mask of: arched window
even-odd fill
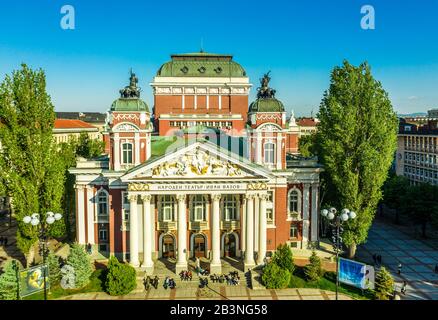
[[[161,209],[160,215],[163,222],[164,221],[173,221],[174,219],[174,206],[175,208],[174,201],[174,197],[171,195],[165,195],[161,197],[160,209]]]
[[[108,194],[104,191],[102,190],[98,192],[97,197],[97,213],[98,217],[107,217],[108,215]]]
[[[268,164],[274,164],[275,148],[275,144],[270,142],[268,142],[264,144],[264,162]]]
[[[299,189],[294,188],[290,190],[288,196],[288,209],[289,213],[301,213],[301,193],[299,190]]]
[[[192,210],[191,214],[193,221],[203,221],[205,220],[206,212],[206,204],[205,199],[203,195],[194,195],[192,198],[191,208]]]
[[[133,147],[132,143],[123,143],[122,146],[122,158],[123,164],[132,164],[133,162]]]
[[[230,195],[225,195],[223,202],[223,216],[225,221],[236,220],[237,220],[238,205],[237,203],[236,196],[234,195],[228,194]]]

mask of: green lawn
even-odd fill
[[[61,297],[79,293],[94,292],[104,292],[104,270],[100,269],[95,271],[94,271],[90,278],[90,281],[88,285],[80,289],[71,289],[65,290],[59,285],[52,287],[48,293],[48,299],[56,299]],[[23,300],[44,300],[44,294],[42,291],[37,293],[23,298]]]
[[[325,272],[324,276],[320,280],[316,282],[309,282],[305,280],[304,269],[305,268],[296,266],[294,273],[291,277],[289,288],[318,288],[324,290],[336,292],[336,274],[333,272]],[[362,295],[362,290],[340,283],[339,288],[339,293],[345,294],[355,299],[367,300],[373,298],[373,294],[369,291],[364,291]]]

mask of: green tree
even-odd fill
[[[62,274],[61,276],[60,262],[59,257],[52,252],[50,252],[47,257],[46,261],[49,269],[49,279],[51,286],[59,283],[61,279]]]
[[[305,135],[299,138],[298,143],[298,150],[301,155],[305,157],[312,157],[317,155],[317,143],[316,139],[317,135],[313,133],[309,135]]]
[[[265,287],[269,289],[277,289],[286,288],[290,282],[291,274],[287,269],[282,268],[272,261],[266,265],[263,269],[262,282]]]
[[[373,78],[368,64],[364,63],[356,67],[344,61],[343,66],[334,68],[331,75],[331,81],[329,89],[325,93],[321,103],[318,117],[320,121],[317,134],[318,154],[325,168],[324,176],[326,197],[325,202],[334,204],[340,208],[345,207],[357,212],[357,218],[346,223],[344,234],[344,242],[349,248],[349,256],[353,257],[356,250],[356,245],[365,242],[374,216],[377,205],[382,196],[381,188],[387,176],[396,148],[396,142],[398,126],[398,120],[387,94],[380,83]]]
[[[277,249],[274,253],[272,260],[272,262],[278,266],[282,269],[288,270],[292,275],[295,269],[295,266],[293,262],[293,257],[292,252],[288,245],[286,244],[280,244],[277,248]]]
[[[393,295],[394,287],[394,281],[391,275],[386,269],[386,268],[382,266],[379,271],[376,275],[375,286],[375,299],[380,300],[389,300],[392,295]]]
[[[116,257],[112,256],[109,261],[106,279],[106,288],[107,292],[111,295],[123,295],[127,294],[136,288],[137,283],[136,278],[136,270],[131,266],[127,264],[119,262]]]
[[[101,155],[104,151],[104,145],[105,145],[103,140],[93,139],[91,139],[87,133],[83,132],[82,134],[81,132],[79,139],[77,143],[76,155],[79,156],[86,158],[93,158]]]
[[[93,269],[88,255],[82,246],[76,243],[71,246],[69,255],[67,259],[66,263],[74,268],[75,276],[75,284],[76,288],[81,288],[88,284],[90,277],[93,272]]]
[[[399,215],[405,211],[404,209],[406,204],[406,197],[408,194],[410,188],[409,184],[409,180],[403,176],[399,176],[392,174],[385,182],[383,188],[383,200],[386,205],[391,208],[395,210],[396,213],[394,222],[399,225],[400,221]]]
[[[317,255],[315,250],[312,250],[312,254],[310,258],[309,259],[309,264],[305,266],[304,271],[306,278],[310,281],[318,281],[323,275],[323,271],[322,267],[321,260]]]
[[[17,276],[17,272],[16,268],[21,269],[22,266],[18,260],[11,260],[5,263],[3,272],[0,276],[0,300],[16,300],[18,295],[18,290],[19,284]]]
[[[65,177],[63,168],[63,159],[58,156],[58,149],[53,139],[52,132],[55,117],[54,108],[46,91],[46,81],[44,72],[40,70],[34,71],[23,64],[21,69],[13,72],[11,76],[7,75],[0,85],[0,140],[2,144],[0,155],[0,183],[4,191],[12,197],[13,209],[18,222],[17,239],[17,244],[20,250],[26,254],[37,239],[37,231],[30,226],[23,223],[22,218],[35,212],[42,214],[41,221],[45,219],[45,213],[49,211],[60,211]],[[65,225],[62,221],[51,225],[48,230],[50,236],[58,237],[64,235]]]

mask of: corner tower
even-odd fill
[[[138,79],[131,70],[130,80],[130,84],[124,88],[120,90],[120,98],[113,102],[107,116],[107,124],[108,128],[104,135],[106,151],[110,156],[110,169],[117,171],[126,170],[148,160],[151,155],[151,134],[153,127],[150,121],[150,112],[146,103],[140,99],[140,89],[137,85]]]
[[[250,104],[248,112],[248,124],[247,133],[248,137],[249,157],[251,161],[264,166],[272,170],[280,170],[286,168],[286,154],[289,137],[291,132],[286,119],[286,112],[283,103],[275,97],[276,90],[269,87],[269,72],[260,79],[261,85],[258,89],[257,99]]]

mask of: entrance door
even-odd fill
[[[205,239],[203,235],[202,235],[199,234],[194,236],[194,253],[195,257],[205,257]]]
[[[224,256],[227,257],[235,257],[236,255],[236,238],[234,234],[230,233],[231,234],[226,234],[224,238]]]
[[[162,240],[162,254],[163,258],[174,258],[175,256],[174,241],[173,237],[169,235],[165,235]]]

